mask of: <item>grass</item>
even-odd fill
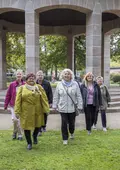
[[[39,145],[33,145],[33,149],[30,151],[26,150],[26,144],[25,140],[23,141],[11,141],[11,135],[12,131],[0,131],[0,170],[120,170],[120,130],[109,130],[106,134],[102,131],[94,131],[91,136],[87,136],[86,131],[75,131],[75,140],[69,140],[69,144],[66,146],[62,145],[61,136],[59,131],[52,131],[46,132],[43,136],[39,137]]]

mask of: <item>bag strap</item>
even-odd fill
[[[62,85],[64,88],[67,94],[70,98],[75,106],[76,106],[76,105],[69,93],[67,91],[64,85],[62,83]]]

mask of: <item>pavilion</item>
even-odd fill
[[[74,70],[74,37],[82,34],[86,34],[86,72],[91,71],[95,75],[103,75],[105,82],[109,87],[110,81],[110,36],[114,30],[120,28],[120,0],[0,0],[0,89],[6,88],[6,32],[24,32],[26,39],[26,73],[31,72],[35,73],[40,69],[39,61],[39,36],[49,34],[66,36],[68,41],[67,60],[67,67]]]

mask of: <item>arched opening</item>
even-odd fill
[[[1,54],[1,59],[0,68],[2,68],[1,76],[3,80],[2,80],[4,88],[6,87],[6,79],[7,81],[11,81],[15,78],[12,79],[11,69],[12,70],[16,69],[20,67],[21,67],[21,62],[20,64],[21,57],[24,63],[25,61],[25,50],[22,50],[25,49],[24,45],[22,45],[26,43],[22,41],[24,34],[23,33],[25,29],[24,23],[25,25],[25,12],[21,10],[17,9],[7,8],[9,9],[1,9],[0,12],[0,30],[1,34],[0,35],[0,44],[1,50],[0,48]],[[22,65],[24,65],[23,63]],[[23,49],[22,48],[23,46]],[[11,74],[8,74],[9,73]]]
[[[108,11],[102,14],[103,18],[103,37],[102,44],[103,42],[102,49],[102,67],[104,79],[106,84],[109,86],[111,82],[110,78],[111,66],[115,65],[118,66],[120,65],[119,60],[119,52],[117,51],[120,51],[118,43],[120,39],[119,34],[120,30],[120,26],[119,22],[116,22],[119,20],[119,16],[116,14],[120,13],[116,10],[117,11]],[[114,56],[115,55],[117,56]]]

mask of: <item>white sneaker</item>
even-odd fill
[[[103,131],[106,132],[107,132],[107,130],[104,126]]]
[[[70,139],[74,139],[74,134],[70,134]]]
[[[40,132],[39,131],[38,136],[42,136],[42,132]]]
[[[68,141],[67,140],[63,140],[63,145],[67,145],[68,143]]]
[[[97,130],[96,125],[93,124],[92,129]]]
[[[91,131],[89,129],[88,131],[88,135],[91,135]]]

